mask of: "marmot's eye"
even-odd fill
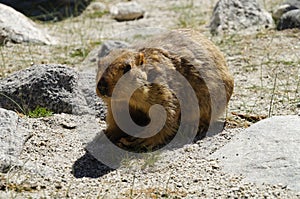
[[[124,74],[131,70],[131,65],[130,64],[126,64],[123,70],[123,74]]]

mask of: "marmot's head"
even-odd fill
[[[99,61],[99,65],[97,77],[97,86],[96,90],[98,96],[105,100],[109,100],[113,96],[118,96],[116,100],[128,99],[128,95],[130,94],[132,100],[142,102],[147,100],[149,95],[154,95],[148,93],[151,88],[152,91],[157,90],[158,93],[154,93],[157,95],[161,92],[160,86],[166,83],[166,79],[173,79],[168,76],[168,70],[176,70],[168,53],[162,49],[150,48],[145,48],[140,50],[131,50],[125,49],[112,51],[110,54]],[[118,84],[118,89],[115,89]],[[117,95],[113,94],[115,91]]]
[[[113,94],[115,88],[118,82],[122,77],[124,78],[121,83],[121,89],[118,89],[117,95],[120,98],[128,93],[132,87],[136,87],[140,88],[137,91],[143,92],[141,86],[143,86],[147,80],[147,76],[145,72],[140,69],[144,63],[144,55],[142,52],[138,52],[133,50],[129,50],[117,50],[113,51],[106,57],[105,57],[99,61],[99,65],[97,77],[97,86],[96,91],[98,96],[105,100],[111,98]]]

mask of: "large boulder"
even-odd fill
[[[95,78],[96,74],[93,72],[85,72],[79,73],[72,68],[61,65],[36,65],[27,69],[16,72],[7,77],[0,80],[0,107],[7,109],[20,111],[21,112],[27,112],[34,109],[39,106],[46,108],[56,113],[66,113],[78,115],[88,114],[92,115],[96,115],[99,113],[104,114],[104,110],[102,102],[96,95],[95,88]]]
[[[253,125],[233,138],[232,141],[220,149],[210,156],[212,158],[217,158],[220,162],[221,167],[228,172],[232,172],[237,174],[241,174],[245,177],[244,181],[268,184],[281,184],[299,192],[300,190],[300,153],[300,116],[276,116],[259,122]]]
[[[24,128],[24,125],[22,119],[18,117],[18,116],[15,112],[7,110],[0,108],[0,172],[3,173],[7,172],[10,169],[14,166],[19,165],[18,157],[20,155],[24,145],[27,139],[29,138],[30,134],[29,130],[26,128]]]
[[[91,1],[92,0],[0,0],[0,3],[2,3],[12,7],[26,15],[26,16],[33,17],[36,19],[48,21],[49,20],[59,20],[63,19],[67,17],[76,16],[80,14],[88,5]]]
[[[214,9],[212,19],[210,23],[210,30],[212,34],[225,33],[250,32],[251,32],[266,28],[273,27],[273,20],[271,14],[265,11],[263,7],[256,0],[252,1],[246,0],[219,0]]]
[[[15,10],[8,6],[4,5],[0,3],[0,45],[6,42],[7,41],[11,41],[17,43],[27,42],[31,43],[46,44],[52,44],[56,43],[54,39],[49,36],[45,31],[39,28],[38,27],[34,22]]]

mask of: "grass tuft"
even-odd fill
[[[104,16],[109,14],[109,11],[97,11],[87,14],[87,18],[88,17],[91,19],[102,18]]]
[[[53,112],[45,108],[41,107],[37,106],[39,107],[36,107],[33,111],[29,111],[28,116],[31,118],[37,118],[44,117],[48,117],[53,115]]]

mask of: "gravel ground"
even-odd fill
[[[281,185],[261,185],[244,182],[243,177],[224,173],[216,160],[208,158],[210,154],[217,150],[251,123],[247,114],[251,114],[256,118],[274,115],[298,114],[300,79],[299,81],[300,34],[299,30],[290,30],[279,32],[272,30],[246,35],[228,35],[212,37],[206,27],[216,0],[210,1],[193,1],[173,0],[165,2],[154,0],[145,1],[137,0],[148,10],[145,18],[136,21],[119,23],[112,19],[106,14],[100,18],[100,14],[87,10],[81,16],[56,23],[39,23],[43,27],[48,29],[50,33],[61,41],[58,45],[50,46],[22,45],[10,44],[0,47],[0,77],[5,76],[13,71],[28,67],[33,64],[46,63],[66,64],[72,67],[79,67],[89,51],[100,44],[103,39],[124,37],[128,40],[136,38],[129,32],[136,29],[140,31],[147,27],[164,28],[181,28],[188,27],[200,30],[219,46],[225,55],[235,79],[235,92],[229,105],[227,116],[228,124],[224,131],[216,135],[208,137],[196,143],[177,149],[156,154],[146,155],[138,159],[125,158],[120,168],[112,170],[86,153],[84,146],[106,125],[97,118],[90,116],[55,115],[49,118],[33,119],[25,118],[31,128],[32,136],[25,145],[21,158],[25,162],[23,169],[14,169],[6,174],[0,174],[0,198],[183,198],[300,198],[300,193],[296,193]],[[269,11],[280,1],[263,1]],[[119,1],[102,0],[105,4],[110,5]]]
[[[21,198],[38,198],[42,197],[49,198],[163,198],[299,198],[300,195],[281,185],[259,185],[252,183],[243,182],[243,176],[233,175],[223,172],[216,160],[208,158],[211,154],[230,141],[231,138],[244,129],[236,128],[228,128],[218,135],[210,136],[193,144],[187,145],[182,148],[151,154],[146,154],[138,159],[124,159],[120,168],[113,170],[107,167],[85,152],[84,145],[90,135],[82,135],[82,130],[87,124],[94,133],[99,131],[101,125],[105,129],[105,124],[97,122],[95,118],[88,116],[83,117],[61,114],[49,118],[39,119],[27,119],[33,132],[32,136],[27,142],[21,157],[25,163],[24,170],[13,170],[6,175],[2,175],[2,180],[6,182],[6,191],[0,193],[2,197]],[[34,169],[40,174],[32,174],[30,170]]]

